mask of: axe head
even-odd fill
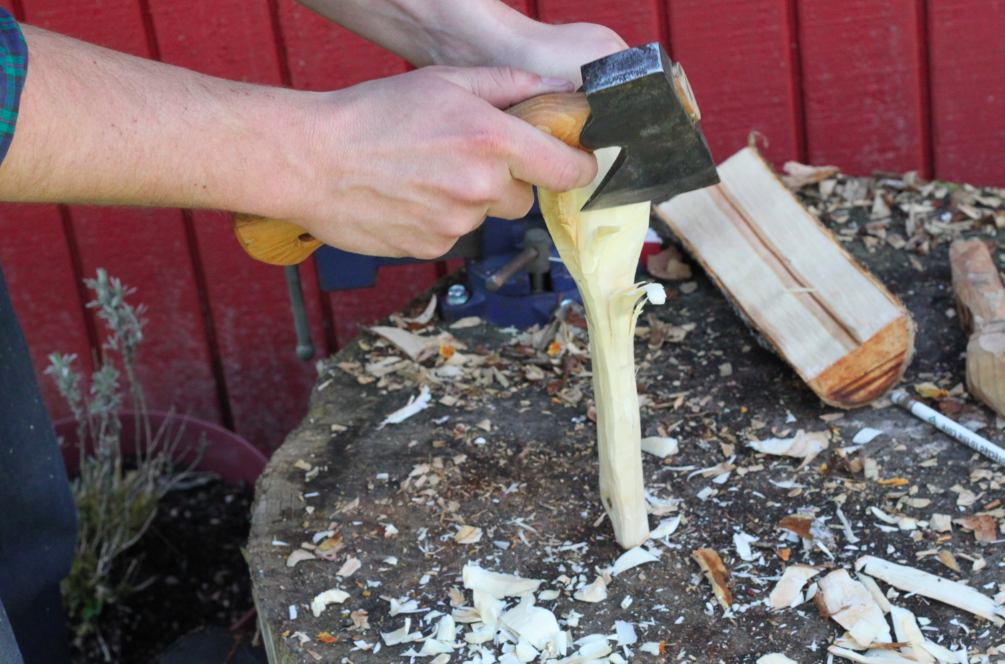
[[[607,174],[582,210],[604,209],[646,201],[661,202],[678,194],[718,183],[719,179],[708,145],[699,125],[700,114],[681,66],[672,63],[658,41],[614,54],[582,66],[583,86],[591,112],[580,138],[581,145],[593,149],[618,146],[623,149]]]

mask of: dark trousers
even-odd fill
[[[76,513],[64,466],[52,426],[37,383],[25,340],[14,313],[3,275],[0,270],[0,606],[0,664],[20,664],[18,649],[24,664],[61,664],[69,661],[69,644],[58,583],[69,573],[76,536]]]

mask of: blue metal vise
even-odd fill
[[[545,265],[541,260],[527,264],[528,247],[527,237],[540,237],[540,229],[547,233],[545,223],[536,204],[529,215],[521,219],[513,221],[489,217],[478,230],[461,239],[454,251],[443,258],[465,258],[467,270],[466,282],[452,287],[450,294],[440,300],[440,313],[444,320],[451,321],[470,316],[478,316],[495,326],[525,328],[549,323],[554,310],[566,299],[582,302],[574,281],[548,238],[545,239],[549,257]],[[373,257],[350,253],[323,245],[315,254],[322,290],[333,291],[370,287],[376,283],[379,267],[421,262],[417,259]]]

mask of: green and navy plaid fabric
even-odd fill
[[[2,80],[0,80],[0,163],[5,158],[13,137],[18,114],[20,97],[24,82],[28,61],[27,47],[16,20],[4,9],[0,7],[0,67],[2,67]]]

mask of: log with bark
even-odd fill
[[[719,166],[721,184],[678,196],[656,207],[657,215],[666,222],[761,339],[787,361],[825,403],[842,408],[858,407],[874,401],[895,386],[908,366],[914,351],[914,324],[903,304],[842,248],[831,234],[801,205],[754,148],[744,149]]]

